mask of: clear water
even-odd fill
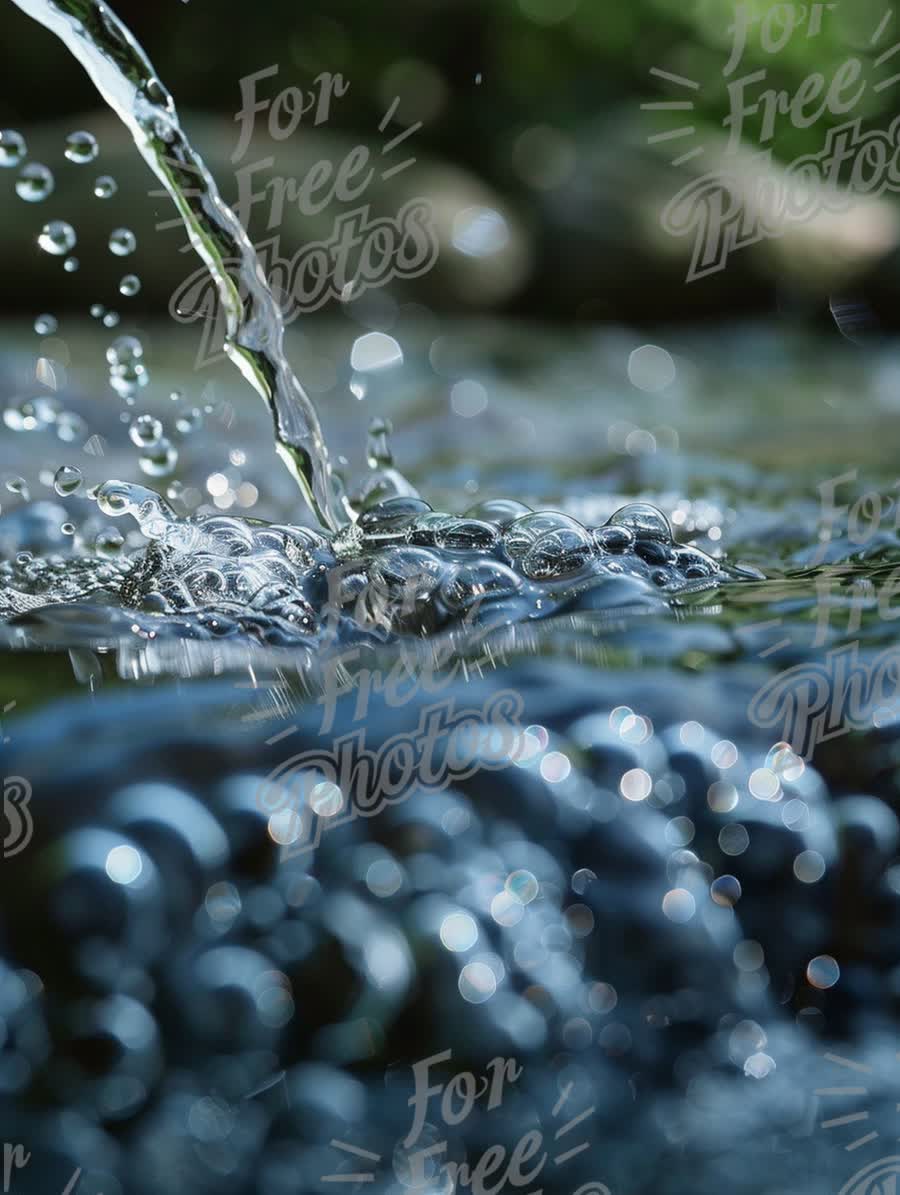
[[[517,454],[505,417],[480,432],[482,490],[508,497],[477,501],[464,460],[472,445],[435,434],[436,420],[398,402],[403,461],[429,501],[396,469],[388,424],[370,427],[367,475],[344,492],[331,468],[316,414],[283,354],[281,322],[246,239],[178,125],[174,105],[131,36],[101,3],[16,0],[76,53],[173,196],[229,312],[229,353],[271,407],[280,449],[312,510],[314,527],[288,515],[190,514],[178,455],[225,436],[212,404],[177,403],[179,432],[148,397],[160,377],[139,339],[101,328],[98,353],[134,471],[114,481],[78,453],[95,429],[62,384],[20,397],[3,414],[9,436],[23,446],[1,520],[0,606],[7,645],[28,651],[42,690],[72,674],[87,693],[18,725],[7,770],[32,779],[45,818],[34,853],[0,869],[10,956],[28,972],[0,971],[6,1038],[0,1051],[0,1108],[9,1140],[39,1138],[33,1189],[62,1190],[77,1165],[88,1195],[176,1190],[264,1195],[327,1189],[334,1138],[382,1153],[408,1130],[409,1062],[452,1046],[461,1065],[515,1054],[529,1074],[505,1119],[473,1117],[452,1148],[515,1144],[523,1124],[546,1123],[569,1080],[603,1150],[545,1178],[544,1190],[667,1192],[819,1192],[846,1179],[852,1133],[819,1136],[810,1093],[840,1083],[825,1053],[830,1045],[872,1068],[867,1108],[886,1141],[895,1133],[897,1090],[882,1064],[895,1010],[900,904],[896,711],[862,703],[868,726],[805,761],[747,711],[773,676],[854,640],[872,656],[894,641],[882,595],[900,547],[892,487],[895,370],[888,354],[847,367],[794,344],[742,412],[734,362],[779,355],[757,329],[743,342],[694,346],[707,370],[650,412],[598,387],[607,346],[447,326],[441,334],[513,393],[507,413],[534,425],[534,457]],[[260,784],[292,754],[321,745],[323,708],[308,696],[326,685],[330,652],[345,669],[329,735],[364,730],[373,749],[409,727],[435,695],[414,690],[401,710],[380,690],[360,708],[351,673],[386,656],[463,662],[449,695],[468,708],[509,686],[523,698],[526,750],[507,767],[328,831],[312,861],[279,860],[279,826],[259,804]],[[854,478],[826,536],[816,484],[855,454],[879,481]],[[404,1191],[402,1157],[390,1157],[372,1191]],[[887,496],[862,530],[851,505],[871,487]],[[809,378],[795,422],[784,411],[785,379]],[[84,1082],[85,1045],[100,1036],[107,1060]],[[19,166],[26,149],[4,131],[1,164]],[[89,993],[91,1013],[69,1020],[68,992]],[[7,652],[3,665],[25,686],[24,656]],[[196,476],[233,483],[199,455]],[[173,676],[194,678],[187,686],[133,684]],[[32,1085],[59,1113],[29,1107]],[[601,405],[605,440],[591,441]],[[235,431],[235,453],[253,444]]]

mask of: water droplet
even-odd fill
[[[68,257],[63,264],[64,271],[71,273],[76,272],[79,268],[80,263],[78,258],[74,257]]]
[[[30,498],[30,492],[26,480],[21,477],[14,477],[6,482],[6,487],[9,492],[19,495],[27,502]]]
[[[403,353],[401,347],[393,337],[381,332],[370,332],[358,338],[354,343],[351,353],[351,365],[354,370],[361,373],[380,370],[403,363]]]
[[[77,467],[65,465],[57,470],[54,476],[53,486],[57,494],[64,497],[74,494],[80,489],[83,479],[81,471]]]
[[[107,349],[106,356],[110,365],[122,365],[131,363],[143,358],[143,346],[138,338],[131,336],[123,336],[116,339]]]
[[[104,326],[108,328],[116,327],[120,322],[120,317],[118,313],[114,311],[108,311],[103,316],[102,321]]]
[[[389,439],[393,429],[390,420],[378,418],[373,418],[370,423],[368,431],[367,450],[367,461],[370,468],[390,468],[393,464],[393,456]]]
[[[203,414],[199,408],[195,407],[178,414],[175,423],[176,429],[183,435],[187,435],[200,428],[203,423]]]
[[[97,198],[104,199],[110,198],[117,193],[118,187],[115,179],[108,175],[103,175],[96,179],[94,185],[94,194]]]
[[[24,167],[16,181],[15,187],[17,195],[26,202],[34,203],[43,201],[52,194],[55,186],[53,174],[47,167],[39,163],[31,163]]]
[[[27,149],[25,140],[21,133],[10,129],[2,129],[0,133],[0,167],[12,168],[18,165],[26,155]]]
[[[117,228],[110,234],[109,245],[109,249],[114,255],[122,257],[127,256],[134,252],[137,246],[137,240],[135,235],[131,230],[124,228]]]
[[[65,151],[65,157],[71,162],[77,164],[86,164],[94,160],[99,152],[99,146],[95,137],[90,132],[79,130],[69,134],[66,140]]]
[[[127,274],[121,280],[119,286],[120,293],[127,297],[131,297],[139,293],[141,286],[140,278],[133,274]]]
[[[124,543],[124,537],[113,528],[99,532],[94,541],[94,548],[98,555],[108,559],[115,558],[119,553]]]
[[[61,441],[69,443],[74,442],[87,433],[87,425],[84,419],[76,413],[65,411],[58,416],[56,423],[57,435]]]
[[[141,414],[132,421],[129,430],[129,436],[135,445],[142,448],[156,444],[163,436],[163,426],[161,421],[148,414]]]
[[[54,334],[58,328],[58,322],[52,314],[40,314],[35,320],[34,329],[39,335],[46,336]]]
[[[104,315],[105,309],[102,304],[96,303],[90,307],[90,314],[93,318],[98,319]]]
[[[60,529],[63,534],[68,535],[74,535],[75,531],[75,527],[73,523],[67,522],[61,525]]]
[[[38,244],[40,248],[49,254],[56,256],[62,256],[70,252],[75,245],[77,240],[75,232],[71,225],[64,221],[54,220],[45,224],[38,239]]]
[[[173,472],[178,462],[178,452],[174,445],[167,439],[163,438],[144,451],[139,460],[139,464],[142,471],[150,476],[159,477],[167,476]]]

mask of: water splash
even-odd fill
[[[319,523],[335,530],[355,514],[337,491],[316,410],[286,359],[283,349],[284,326],[281,311],[267,284],[255,250],[239,220],[221,198],[217,186],[180,126],[173,99],[129,30],[102,0],[13,0],[20,9],[57,35],[84,67],[104,99],[128,127],[142,156],[175,202],[193,246],[214,279],[226,319],[226,353],[266,401],[274,418],[277,449],[300,486]]]

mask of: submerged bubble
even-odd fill
[[[43,201],[53,193],[55,184],[52,172],[45,166],[39,163],[31,163],[24,167],[16,181],[15,187],[17,195],[24,201],[34,203]]]
[[[131,230],[124,228],[117,228],[111,233],[108,244],[111,252],[117,256],[127,256],[134,252],[137,246],[137,240],[135,235]]]
[[[0,133],[0,167],[10,168],[18,165],[24,158],[27,152],[27,148],[25,140],[21,133],[11,129],[2,129]]]
[[[159,440],[144,451],[139,460],[139,466],[144,473],[156,477],[163,477],[173,473],[178,461],[178,452],[174,445],[167,439],[163,438]]]
[[[39,335],[46,336],[54,334],[58,328],[58,322],[52,314],[44,313],[35,318],[34,329]]]
[[[77,239],[75,231],[69,223],[61,220],[54,220],[45,224],[38,239],[38,244],[41,249],[49,254],[56,256],[62,256],[70,252],[75,246]]]
[[[104,175],[98,177],[95,181],[93,190],[96,197],[102,199],[109,199],[117,193],[118,186],[114,178],[108,175]]]
[[[120,293],[128,297],[132,297],[140,292],[141,286],[140,278],[133,274],[127,274],[121,280],[119,286]]]
[[[148,414],[141,414],[132,421],[129,430],[129,435],[133,443],[139,447],[147,447],[156,443],[163,437],[163,426],[161,421]]]
[[[99,152],[99,146],[97,140],[90,132],[83,130],[71,132],[66,139],[65,150],[65,157],[71,162],[77,164],[86,164],[94,160]]]
[[[81,471],[77,467],[64,465],[57,470],[54,476],[53,486],[57,494],[61,496],[69,496],[75,493],[80,489],[83,479]]]

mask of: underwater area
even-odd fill
[[[678,1195],[895,1195],[900,1168],[900,513],[895,424],[900,412],[900,122],[894,122],[899,19],[889,4],[600,4],[598,0],[394,1],[377,13],[358,5],[121,0],[4,0],[0,28],[13,57],[0,97],[0,737],[4,801],[0,882],[0,1186],[15,1195],[282,1195],[352,1189],[381,1194]]]

